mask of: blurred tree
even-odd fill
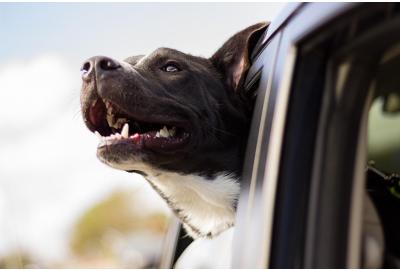
[[[0,259],[0,268],[4,269],[6,268],[10,269],[27,268],[32,268],[33,263],[30,256],[26,253],[17,251],[13,252],[12,252],[5,256],[1,258]]]
[[[82,257],[102,257],[103,260],[108,258],[114,260],[116,256],[115,247],[121,239],[128,239],[133,234],[142,234],[144,231],[159,235],[166,232],[168,217],[163,213],[157,212],[143,213],[137,205],[140,203],[135,198],[135,192],[129,191],[115,191],[104,200],[95,205],[86,211],[77,221],[72,233],[70,245],[72,251],[75,256]]]

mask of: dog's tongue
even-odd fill
[[[96,127],[102,126],[107,124],[105,120],[106,118],[106,111],[104,103],[98,100],[97,98],[94,103],[88,110],[88,119],[91,124]]]

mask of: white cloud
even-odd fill
[[[53,113],[57,113],[60,109],[64,108],[73,97],[78,98],[78,91],[79,87],[78,80],[72,79],[80,72],[72,72],[60,58],[54,55],[46,55],[27,61],[22,61],[9,64],[0,68],[0,83],[2,91],[0,91],[0,100],[2,100],[2,105],[0,108],[1,122],[1,126],[13,127],[14,126],[30,126],[35,123],[40,125],[39,120],[48,119]]]

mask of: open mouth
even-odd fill
[[[178,150],[184,146],[190,137],[190,133],[180,125],[166,120],[164,123],[152,121],[150,116],[146,117],[148,120],[139,119],[133,115],[124,111],[111,101],[98,98],[92,104],[87,112],[86,117],[90,129],[96,134],[100,141],[98,148],[106,147],[111,148],[116,145],[127,144],[132,145],[137,150],[145,149],[157,151],[171,151]]]

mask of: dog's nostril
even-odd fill
[[[90,71],[91,67],[91,63],[88,61],[89,62],[85,62],[81,68],[81,71],[82,75]]]
[[[100,68],[107,71],[108,70],[114,70],[119,68],[120,67],[119,63],[111,59],[107,58],[100,60],[99,67],[100,65]]]

